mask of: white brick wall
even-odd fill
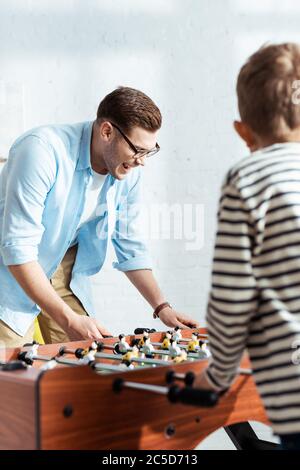
[[[296,10],[296,2],[228,0],[117,0],[103,2],[94,0],[29,0],[25,1],[13,0],[0,4],[0,36],[1,52],[0,85],[0,155],[5,154],[10,143],[21,131],[43,123],[60,122],[73,122],[93,119],[99,100],[115,87],[121,84],[140,88],[151,96],[160,106],[163,113],[164,121],[160,137],[161,153],[151,161],[145,171],[145,199],[148,203],[204,204],[205,244],[200,251],[186,251],[185,240],[157,240],[151,242],[154,261],[154,270],[167,299],[177,308],[203,320],[210,274],[210,263],[215,227],[215,215],[220,183],[226,169],[246,152],[232,131],[232,120],[237,116],[234,92],[236,74],[243,60],[256,48],[267,41],[300,40],[299,25],[299,6]],[[160,326],[150,317],[151,310],[122,274],[110,268],[113,254],[109,253],[105,268],[93,280],[98,318],[116,333],[133,331],[136,326]]]

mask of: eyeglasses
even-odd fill
[[[118,126],[111,122],[110,123],[113,127],[117,129],[124,139],[128,144],[135,154],[133,158],[137,159],[140,158],[144,157],[148,158],[156,154],[160,149],[160,147],[158,143],[157,142],[155,148],[150,150],[140,149],[140,150],[135,147],[135,146],[130,140],[123,132]]]

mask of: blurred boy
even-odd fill
[[[244,159],[229,171],[222,190],[218,215],[218,222],[212,278],[212,285],[207,314],[207,321],[212,359],[208,368],[197,380],[196,386],[221,391],[228,389],[235,377],[243,353],[246,347],[250,356],[255,381],[275,433],[279,435],[284,449],[300,449],[300,362],[296,351],[300,343],[300,107],[297,100],[300,75],[300,45],[290,43],[263,47],[250,57],[239,73],[237,85],[238,102],[241,121],[234,123],[234,128],[250,149],[251,155]]]

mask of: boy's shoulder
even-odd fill
[[[297,155],[300,159],[300,143],[292,142],[275,144],[256,151],[243,158],[237,163],[231,167],[227,173],[226,180],[227,184],[232,184],[237,185],[243,179],[250,178],[255,180],[256,176],[262,172],[269,169],[274,163],[281,161],[287,157]]]

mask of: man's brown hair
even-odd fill
[[[293,43],[286,43],[278,45],[268,45],[264,46],[251,56],[241,70],[238,77],[237,86],[238,103],[241,119],[259,136],[265,138],[274,138],[279,141],[284,140],[286,135],[292,130],[300,126],[300,106],[293,103],[293,93],[295,93],[295,81],[300,80],[300,45]]]
[[[140,91],[129,87],[118,87],[104,98],[99,105],[97,113],[97,122],[100,123],[105,120],[111,121],[118,126],[125,132],[129,132],[134,127],[139,127],[153,132],[157,130],[161,127],[162,117],[159,109],[151,99],[147,95]]]

